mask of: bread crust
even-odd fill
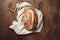
[[[28,30],[32,31],[36,29],[37,27],[38,21],[38,17],[35,10],[32,8],[26,8],[24,12],[24,16],[23,19],[24,23],[24,27]]]

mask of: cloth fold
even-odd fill
[[[37,29],[33,31],[29,31],[25,29],[22,21],[23,13],[25,10],[23,9],[28,8],[32,8],[33,6],[27,2],[23,2],[20,4],[21,3],[16,4],[17,9],[18,8],[21,8],[20,11],[17,12],[17,17],[16,17],[18,21],[18,22],[14,20],[12,23],[13,24],[8,27],[12,29],[17,33],[15,34],[21,35],[30,34],[31,33],[40,32],[42,30],[43,24],[43,15],[41,11],[35,8],[34,8],[38,16],[38,20]],[[23,7],[23,8],[22,9],[22,7]],[[21,15],[21,16],[20,17],[20,15]]]

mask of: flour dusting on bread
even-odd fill
[[[35,30],[38,23],[38,17],[35,10],[32,8],[26,8],[24,12],[24,19],[23,17],[24,21],[24,25],[27,30]]]

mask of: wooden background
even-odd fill
[[[0,0],[0,40],[60,40],[60,0],[18,0],[20,2],[26,1],[30,3],[35,7],[39,9],[43,12],[44,16],[43,21],[44,21],[44,25],[42,31],[40,33],[27,35],[22,36],[18,36],[15,32],[10,29],[9,30],[9,25],[11,25],[11,23],[15,18],[16,16],[13,15],[17,15],[12,13],[7,9],[10,8],[14,9],[15,7],[16,2],[17,0]]]

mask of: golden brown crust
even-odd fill
[[[38,17],[35,10],[31,8],[26,8],[24,12],[24,19],[23,17],[24,21],[24,25],[27,30],[31,30],[31,31],[36,29],[36,27],[38,23]]]

